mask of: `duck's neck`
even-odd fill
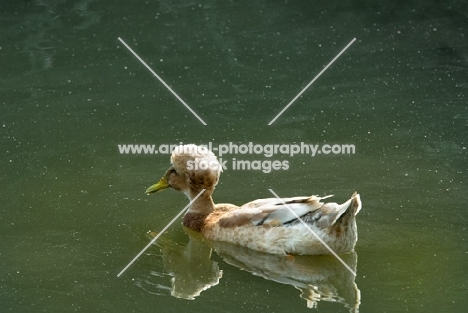
[[[184,217],[183,225],[196,231],[201,231],[203,227],[204,220],[214,209],[214,203],[211,196],[211,191],[205,190],[191,205],[188,210]],[[186,193],[190,201],[191,201],[197,196],[199,192],[190,191]]]
[[[190,205],[188,212],[201,215],[205,215],[205,216],[213,212],[214,208],[214,203],[212,198],[211,197],[212,191],[206,190]],[[195,191],[191,190],[191,191],[185,193],[186,195],[189,199],[191,202],[199,193],[199,191]]]

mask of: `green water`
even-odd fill
[[[468,274],[467,211],[468,57],[466,4],[462,1],[436,2],[342,1],[331,4],[308,1],[88,1],[46,0],[0,3],[1,135],[0,306],[2,312],[148,312],[254,312],[348,312],[360,294],[359,312],[463,312],[468,304],[466,297]],[[335,201],[343,202],[357,189],[364,205],[358,216],[359,239],[355,254],[343,256],[358,271],[355,279],[333,258],[298,257],[292,261],[235,250],[235,261],[218,246],[218,253],[183,232],[178,222],[120,277],[116,276],[149,241],[147,230],[158,232],[188,203],[183,195],[171,190],[146,197],[143,190],[161,177],[169,164],[169,155],[119,155],[118,144],[168,144],[182,142],[225,144],[231,142],[269,144],[312,143],[355,144],[355,155],[240,156],[228,154],[225,159],[273,160],[288,161],[288,169],[265,173],[260,170],[224,170],[214,196],[216,202],[242,203],[270,196],[269,187],[282,196],[335,194]],[[117,40],[119,36],[130,45],[187,103],[208,125],[204,126]],[[271,126],[266,126],[354,37],[358,40]],[[311,309],[303,297],[314,285],[322,298]]]

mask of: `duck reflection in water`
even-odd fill
[[[271,281],[292,286],[301,291],[300,297],[306,301],[309,308],[316,308],[319,301],[336,302],[342,304],[352,312],[358,312],[360,301],[360,292],[354,281],[354,275],[347,269],[333,256],[328,255],[318,256],[280,256],[260,252],[236,245],[222,242],[207,241],[198,233],[184,227],[185,232],[189,235],[189,241],[186,245],[173,243],[167,236],[161,237],[157,245],[161,251],[165,269],[171,273],[171,295],[178,298],[193,300],[205,290],[218,284],[222,276],[222,271],[216,261],[210,260],[213,248],[226,263]],[[339,256],[356,272],[357,262],[357,255],[354,251]],[[148,235],[154,236],[155,232]]]
[[[194,239],[190,237],[190,239],[187,245],[173,245],[162,247],[161,251],[165,269],[171,272],[172,277],[171,282],[172,286],[171,291],[171,295],[175,297],[191,300],[195,299],[202,291],[218,284],[222,274],[217,262],[211,260],[212,249],[207,244],[200,240]]]

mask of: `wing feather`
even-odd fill
[[[309,197],[300,197],[284,198],[280,200],[276,198],[259,199],[245,204],[238,209],[225,214],[220,219],[218,224],[222,227],[234,227],[248,224],[256,226],[265,225],[276,226],[283,225],[296,219],[296,215],[300,217],[319,209],[324,205],[321,200],[332,196],[321,197],[317,196],[311,196]]]

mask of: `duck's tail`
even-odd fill
[[[332,224],[348,225],[352,220],[353,222],[355,217],[361,209],[362,206],[359,194],[356,192],[354,192],[350,199],[344,203],[340,205],[341,209],[339,210],[337,215],[334,220]]]
[[[350,209],[349,210],[354,216],[358,214],[362,207],[361,198],[360,200],[360,195],[355,191],[352,196],[351,199]]]

